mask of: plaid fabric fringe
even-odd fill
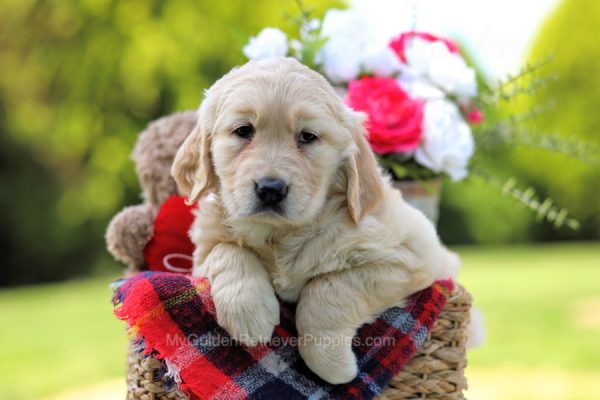
[[[446,302],[447,295],[454,289],[451,281],[439,281],[410,297],[405,307],[388,309],[372,323],[361,326],[353,343],[353,349],[358,359],[359,375],[349,384],[332,385],[322,380],[308,369],[298,353],[294,305],[282,302],[280,320],[270,344],[248,347],[238,344],[217,324],[208,280],[180,274],[157,272],[141,272],[128,279],[115,282],[113,302],[116,316],[127,323],[130,333],[143,344],[144,352],[162,360],[167,374],[193,399],[324,399],[370,399],[377,395],[411,358],[427,338],[429,332]]]

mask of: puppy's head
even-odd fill
[[[343,190],[347,195],[349,212],[355,222],[378,206],[383,188],[374,157],[366,140],[361,116],[353,112],[343,104],[330,85],[322,76],[290,58],[277,58],[268,60],[251,62],[228,73],[209,89],[200,108],[198,124],[179,150],[173,165],[172,174],[191,203],[211,191],[218,192],[228,214],[234,218],[249,218],[278,223],[302,224],[314,218],[322,208],[334,182],[343,181]]]

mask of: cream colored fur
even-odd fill
[[[346,107],[323,77],[292,59],[281,58],[249,63],[229,73],[210,88],[201,107],[198,125],[179,150],[171,172],[181,188],[193,202],[204,197],[190,234],[197,247],[194,256],[194,275],[206,276],[210,280],[219,323],[235,338],[249,345],[268,341],[280,317],[276,295],[287,301],[298,302],[296,321],[300,338],[299,350],[307,365],[322,378],[332,383],[348,382],[357,375],[356,359],[351,348],[351,340],[360,326],[391,306],[399,305],[411,294],[427,286],[453,268],[458,259],[441,245],[433,226],[421,213],[404,202],[401,195],[382,177],[366,140],[361,116]],[[281,215],[256,211],[255,181],[263,177],[275,177],[288,182],[289,190]],[[231,132],[247,122],[256,127],[252,140],[242,139]],[[315,134],[320,138],[311,144],[298,144],[298,134],[304,130]]]

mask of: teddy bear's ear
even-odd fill
[[[194,129],[186,139],[179,149],[176,155],[172,166],[171,173],[177,183],[179,188],[183,194],[187,196],[187,203],[191,205],[210,191],[216,188],[217,181],[212,164],[212,158],[210,152],[210,144],[211,140],[209,130],[200,118]]]

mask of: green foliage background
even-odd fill
[[[593,0],[564,0],[542,27],[529,55],[529,61],[542,59],[550,54],[554,57],[544,69],[543,73],[557,76],[548,86],[514,105],[520,111],[531,109],[537,104],[551,104],[551,109],[531,122],[531,130],[542,133],[553,133],[567,140],[578,140],[588,144],[583,159],[593,159],[586,162],[568,157],[551,155],[540,151],[516,152],[510,160],[516,167],[527,171],[527,179],[557,201],[572,209],[582,222],[582,230],[576,234],[583,238],[600,238],[600,169],[597,164],[600,159],[600,42],[598,35],[600,24],[600,2]],[[575,234],[566,232],[540,232],[538,239],[570,238]]]
[[[290,16],[299,15],[295,1],[235,0],[219,2],[204,0],[147,0],[127,1],[105,0],[5,0],[0,3],[0,250],[4,256],[0,272],[0,285],[63,279],[113,265],[104,249],[103,233],[109,218],[123,206],[139,202],[139,189],[129,154],[138,133],[151,120],[174,111],[198,107],[203,89],[233,66],[244,61],[240,49],[249,37],[265,26],[278,26],[291,33],[296,28]],[[447,242],[504,242],[543,239],[600,237],[600,180],[597,172],[578,162],[522,150],[490,161],[504,177],[513,173],[570,208],[584,223],[581,233],[555,232],[548,225],[536,225],[530,214],[482,183],[468,182],[446,186],[440,231]],[[536,59],[552,52],[557,60],[552,65],[560,74],[560,80],[538,95],[513,107],[525,108],[548,99],[556,99],[556,110],[542,117],[538,123],[542,130],[554,129],[599,143],[600,114],[596,111],[600,98],[599,66],[600,44],[594,35],[600,22],[600,5],[591,0],[566,0],[542,30],[530,57]],[[315,8],[317,17],[340,0],[306,1],[307,8]]]
[[[555,77],[548,84],[530,94],[522,95],[507,102],[499,101],[498,115],[502,118],[525,114],[540,106],[547,109],[530,120],[521,124],[517,131],[517,139],[530,144],[497,149],[494,156],[486,160],[486,166],[500,181],[516,176],[522,188],[532,185],[541,198],[550,197],[557,204],[568,209],[573,217],[581,221],[581,227],[577,232],[565,227],[557,230],[548,223],[535,221],[535,216],[510,198],[501,196],[498,189],[477,178],[451,185],[446,185],[440,223],[440,233],[451,243],[513,242],[551,240],[599,240],[600,234],[600,115],[597,108],[600,103],[600,42],[597,35],[600,24],[600,2],[593,0],[563,0],[551,14],[540,29],[524,62],[534,65],[549,59],[535,75],[534,79]],[[581,143],[583,150],[580,155],[569,157],[561,153],[541,149],[541,137],[553,135],[568,143]],[[527,86],[529,78],[520,81],[520,85]],[[571,145],[565,144],[562,148],[567,149]]]

